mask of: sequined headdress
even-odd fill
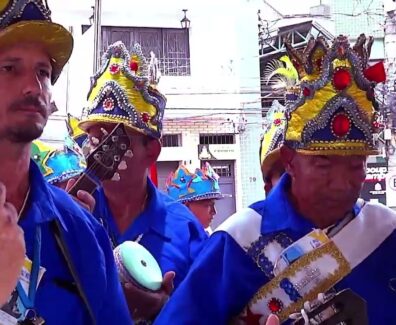
[[[156,88],[159,78],[158,64],[154,56],[151,59],[151,64],[149,65],[142,53],[141,48],[139,44],[135,44],[130,55],[122,42],[116,42],[108,48],[103,58],[103,64],[101,68],[92,80],[92,86],[88,96],[88,107],[84,110],[82,119],[79,125],[85,132],[94,123],[102,122],[119,123],[123,123],[127,126],[144,134],[157,138],[161,137],[163,115],[166,103],[166,99]]]
[[[280,159],[280,151],[279,146],[283,143],[284,139],[284,135],[286,124],[286,120],[285,113],[286,107],[282,105],[276,100],[275,100],[266,115],[265,122],[264,133],[261,140],[260,151],[260,157],[261,167],[263,175],[267,175],[274,163]]]
[[[289,146],[304,154],[348,155],[369,155],[377,152],[373,142],[373,135],[376,116],[374,88],[377,83],[385,81],[385,72],[382,64],[377,64],[371,67],[367,66],[372,42],[372,37],[367,41],[363,33],[358,39],[356,45],[351,47],[346,37],[340,36],[335,39],[330,48],[323,38],[311,39],[305,51],[301,54],[294,49],[286,41],[286,46],[293,63],[298,71],[301,82],[299,99],[288,108],[287,117],[287,126],[285,138],[285,143]]]
[[[208,199],[219,199],[223,197],[221,193],[218,180],[219,180],[219,176],[214,171],[210,164],[206,163],[202,169],[196,169],[195,173],[191,173],[186,167],[182,165],[174,172],[169,175],[166,183],[167,191],[169,196],[182,203],[193,201]]]
[[[59,182],[62,182],[79,175],[85,170],[86,166],[85,158],[81,151],[81,148],[68,136],[65,141],[63,149],[58,149],[39,140],[33,141],[32,148],[31,157],[38,165],[45,179],[51,184]]]
[[[51,13],[46,0],[4,0],[0,2],[0,48],[5,48],[23,42],[36,42],[42,44],[50,57],[53,69],[51,79],[53,84],[57,80],[64,66],[70,58],[73,46],[73,39],[71,34],[63,26],[56,24],[51,21]]]
[[[78,125],[79,125],[80,121],[79,119],[75,117],[70,114],[68,114],[66,124],[69,136],[82,148],[84,143],[88,138],[88,136],[85,132],[80,129]]]

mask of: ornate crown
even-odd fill
[[[91,89],[88,95],[88,106],[84,111],[79,127],[86,131],[90,124],[100,122],[123,123],[135,130],[156,138],[161,138],[162,122],[166,102],[166,98],[155,88],[159,80],[158,61],[152,56],[150,67],[143,55],[139,44],[135,44],[130,55],[122,42],[116,42],[108,48],[103,57],[103,65],[96,75],[92,79],[92,84]]]
[[[86,162],[79,146],[68,136],[65,141],[63,149],[58,149],[38,140],[33,141],[32,146],[31,158],[37,163],[45,179],[50,183],[62,182],[79,175],[86,169]]]
[[[51,13],[46,0],[4,0],[0,2],[0,48],[5,48],[11,45],[26,41],[31,42],[38,42],[44,45],[52,61],[52,83],[55,83],[61,72],[64,66],[70,58],[73,46],[73,39],[71,34],[62,26],[51,22]]]
[[[284,140],[284,134],[286,126],[286,120],[285,113],[286,107],[282,105],[276,100],[274,100],[270,109],[266,114],[264,132],[263,136],[261,140],[260,153],[260,159],[263,176],[267,174],[275,162],[280,159],[280,152],[279,148]]]
[[[84,148],[83,147],[84,142],[88,139],[88,135],[78,127],[80,120],[68,113],[67,117],[66,124],[69,136],[78,144],[80,148]]]
[[[302,54],[293,49],[286,40],[286,47],[298,72],[301,81],[299,98],[287,108],[287,125],[284,143],[300,152],[307,154],[363,155],[375,154],[377,152],[373,142],[373,135],[376,116],[374,88],[378,82],[385,82],[385,72],[382,63],[368,67],[368,60],[373,39],[369,38],[368,43],[363,33],[358,39],[356,45],[351,47],[345,36],[340,36],[335,39],[332,46],[328,46],[324,38],[320,37],[310,40],[308,46]]]
[[[166,184],[168,195],[178,201],[183,203],[193,201],[208,199],[219,199],[223,197],[221,193],[218,181],[219,177],[212,168],[208,162],[202,169],[196,169],[195,173],[191,173],[184,165],[180,166],[176,171],[171,173],[168,177]]]

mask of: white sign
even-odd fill
[[[395,191],[396,191],[396,175],[391,175],[389,178],[388,182],[389,188]]]
[[[396,207],[396,174],[394,173],[389,173],[387,176],[386,180],[387,184],[387,193],[386,197],[387,201],[387,206],[392,207]]]
[[[237,159],[237,149],[235,144],[222,144],[214,145],[210,144],[212,145],[199,145],[198,148],[198,156],[200,160],[233,160]]]

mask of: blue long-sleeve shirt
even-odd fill
[[[80,280],[82,288],[89,302],[97,324],[114,324],[127,325],[132,324],[119,280],[110,243],[105,230],[87,211],[82,208],[64,191],[46,183],[35,163],[31,161],[30,170],[30,194],[27,204],[27,209],[20,222],[25,234],[27,256],[33,261],[33,256],[36,228],[39,224],[41,231],[41,264],[46,270],[37,290],[35,302],[35,309],[48,325],[60,325],[64,324],[83,325],[92,323],[88,311],[79,295],[70,272],[56,242],[51,224],[55,219],[59,222],[62,235],[68,248],[73,263]]]
[[[208,237],[202,226],[194,215],[182,204],[175,201],[171,198],[158,190],[148,178],[148,197],[147,205],[145,209],[128,228],[124,233],[120,233],[114,219],[107,202],[103,189],[96,192],[95,197],[97,203],[94,212],[94,216],[100,220],[104,225],[114,245],[118,245],[128,240],[135,240],[139,239],[139,243],[145,247],[155,258],[159,264],[163,274],[169,271],[174,271],[176,274],[174,282],[175,288],[180,284],[187,274],[192,264],[203,247]]]
[[[244,313],[235,324],[261,324],[265,321],[259,313],[254,313],[249,310],[245,313],[245,308],[260,288],[271,280],[274,276],[272,272],[274,265],[263,253],[265,247],[270,244],[283,249],[287,247],[292,243],[312,231],[315,226],[299,214],[292,205],[287,194],[291,178],[286,174],[282,178],[267,199],[254,204],[249,208],[260,217],[259,223],[250,227],[257,227],[257,232],[260,236],[258,241],[248,247],[242,247],[240,243],[226,231],[215,232],[209,239],[205,248],[195,262],[185,280],[179,287],[156,319],[155,324],[185,324],[192,325],[199,324],[212,325],[228,324]],[[396,292],[392,288],[391,281],[396,278],[396,260],[394,256],[396,244],[396,233],[394,232],[385,239],[379,247],[349,274],[334,287],[338,290],[350,288],[367,301],[368,313],[370,324],[396,324],[396,315],[393,311],[396,301]],[[243,239],[246,229],[234,227],[239,237]],[[364,238],[351,238],[350,241],[364,241]],[[358,217],[359,208],[355,206],[355,213]]]

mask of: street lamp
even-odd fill
[[[180,21],[181,25],[182,28],[185,29],[189,29],[190,27],[190,20],[187,18],[186,13],[189,10],[187,9],[183,9],[182,11],[184,12],[184,16],[182,20]]]

